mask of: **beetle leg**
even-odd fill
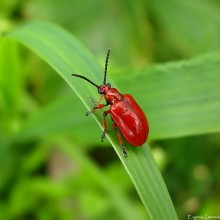
[[[103,114],[103,124],[104,130],[101,137],[101,141],[103,142],[105,137],[105,135],[107,131],[107,127],[106,116],[111,112],[107,111],[104,111]]]
[[[103,95],[101,95],[97,102],[93,99],[94,98],[89,97],[90,101],[95,105],[92,110],[88,111],[86,114],[87,117],[88,115],[94,112],[98,109],[100,109],[108,105],[108,103],[104,104],[100,104],[101,101],[103,97]]]
[[[107,103],[105,104],[97,104],[97,105],[93,107],[93,109],[87,112],[86,115],[87,116],[92,113],[96,111],[98,109],[100,109],[108,105]]]
[[[96,102],[92,97],[89,97],[89,99],[95,106],[97,104],[97,100]]]
[[[113,127],[116,132],[117,132],[117,136],[119,141],[122,148],[122,152],[125,158],[127,157],[127,154],[124,143],[121,136],[120,130],[115,123],[114,125],[113,123]]]

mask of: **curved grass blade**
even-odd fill
[[[82,46],[74,37],[64,30],[57,26],[49,23],[33,22],[23,26],[7,35],[8,38],[12,38],[17,40],[35,52],[46,62],[51,65],[69,85],[80,98],[87,108],[87,109],[91,108],[91,104],[88,99],[88,94],[93,97],[97,97],[97,91],[90,85],[86,82],[75,78],[70,75],[72,73],[79,73],[85,75],[93,81],[101,84],[103,75],[103,71],[99,66],[96,60],[89,51]],[[142,148],[137,148],[127,145],[128,159],[124,158],[121,152],[121,148],[114,133],[109,133],[107,136],[132,180],[142,200],[147,212],[149,219],[177,219],[175,211],[168,192],[164,182],[150,151],[148,144],[145,144]],[[102,123],[102,117],[100,112],[93,115],[100,127]],[[109,80],[113,87],[115,84]]]

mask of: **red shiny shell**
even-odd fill
[[[110,110],[110,114],[113,120],[118,127],[125,138],[131,145],[135,146],[139,146],[143,145],[146,141],[148,136],[149,131],[149,127],[147,119],[144,113],[140,107],[131,95],[127,94],[125,94],[122,100],[118,101],[111,105]]]

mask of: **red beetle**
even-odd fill
[[[148,135],[149,131],[149,127],[147,119],[143,111],[131,95],[127,94],[123,95],[115,88],[111,88],[111,85],[108,83],[106,83],[106,78],[108,62],[109,57],[110,53],[110,49],[108,49],[106,58],[104,74],[104,78],[103,85],[99,86],[87,78],[83,76],[76,74],[72,74],[72,75],[83,79],[87,81],[93,85],[98,88],[98,93],[102,95],[97,102],[90,98],[95,105],[92,110],[86,113],[87,117],[91,113],[108,105],[111,105],[110,109],[103,112],[104,121],[103,124],[104,129],[103,133],[101,137],[101,141],[103,142],[107,129],[106,117],[109,113],[113,121],[113,128],[116,130],[119,141],[121,145],[124,156],[127,157],[127,155],[123,141],[120,134],[122,134],[127,141],[132,145],[137,147],[142,145],[146,142]],[[99,104],[104,96],[107,104]]]

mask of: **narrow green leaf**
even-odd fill
[[[19,107],[23,82],[23,78],[21,74],[21,64],[19,58],[19,50],[17,42],[12,42],[7,39],[2,38],[0,41],[0,92],[2,95],[5,108],[4,112],[8,114],[10,118],[17,112]]]
[[[86,106],[88,108],[92,106],[88,99],[88,94],[97,97],[97,91],[92,86],[85,82],[70,76],[71,73],[79,73],[86,74],[86,76],[98,84],[102,82],[103,70],[98,65],[96,60],[89,51],[84,48],[74,37],[62,29],[52,24],[37,22],[33,22],[21,27],[8,35],[9,38],[13,38],[19,41],[34,51],[43,59],[53,67],[64,79],[77,94]],[[133,182],[146,208],[149,219],[177,219],[175,211],[166,187],[150,151],[148,144],[145,144],[143,147],[135,148],[126,144],[128,155],[127,159],[124,158],[121,152],[121,148],[114,133],[109,133],[107,136],[121,160]],[[102,123],[102,115],[99,111],[93,115],[100,127]],[[114,87],[116,85],[110,81]]]

